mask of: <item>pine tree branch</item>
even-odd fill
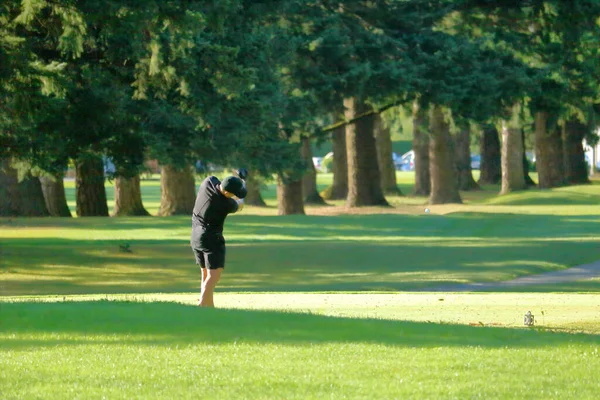
[[[375,114],[379,114],[393,107],[403,104],[407,100],[400,100],[395,102],[394,102],[378,108],[377,109],[373,109],[364,113],[360,114],[349,120],[339,121],[333,124],[327,126],[322,129],[317,133],[312,136],[314,138],[322,136],[329,132],[341,127],[344,126],[356,123],[358,121],[364,118]]]

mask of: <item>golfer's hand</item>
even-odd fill
[[[234,199],[238,204],[238,208],[237,212],[241,211],[243,209],[244,205],[244,200],[239,198],[235,196],[234,195]]]

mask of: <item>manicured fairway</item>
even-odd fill
[[[600,342],[595,335],[556,333],[512,328],[482,327],[375,319],[332,317],[307,313],[223,309],[207,310],[184,304],[153,302],[149,303],[99,301],[83,302],[3,303],[2,308],[0,374],[3,398],[220,398],[485,398],[594,399],[600,389],[597,372],[600,368]]]
[[[574,217],[558,215],[466,214],[444,215],[400,215],[294,216],[286,217],[245,215],[231,217],[224,232],[228,242],[227,267],[219,289],[230,291],[374,291],[434,289],[446,284],[502,281],[529,274],[558,270],[597,260],[600,246],[599,216],[591,215]],[[98,293],[165,292],[190,292],[198,288],[198,274],[189,245],[190,217],[166,218],[125,218],[33,219],[3,220],[0,235],[3,249],[1,281],[4,295]],[[131,253],[119,250],[124,245],[129,246]],[[597,290],[595,283],[588,289]]]
[[[497,187],[464,194],[465,205],[432,206],[429,214],[423,213],[424,198],[389,197],[392,207],[347,210],[341,201],[322,207],[307,207],[307,216],[276,217],[272,186],[264,194],[271,208],[249,208],[227,220],[225,236],[228,242],[227,266],[215,298],[218,309],[200,309],[196,305],[200,275],[189,248],[190,217],[146,218],[0,219],[0,399],[72,399],[76,398],[141,399],[157,398],[264,399],[516,398],[539,399],[597,399],[600,392],[600,279],[509,289],[524,293],[450,293],[436,290],[454,284],[502,281],[593,262],[600,258],[600,184],[545,191],[531,191],[496,197]],[[158,180],[142,183],[148,208],[155,213]],[[536,317],[535,328],[523,327],[523,314],[530,310]],[[410,182],[401,180],[402,191],[410,193]],[[322,188],[329,176],[320,176]]]

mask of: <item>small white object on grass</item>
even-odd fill
[[[424,212],[425,210],[425,213],[430,213],[430,209],[429,208],[425,208]]]

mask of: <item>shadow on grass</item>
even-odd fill
[[[15,348],[80,344],[138,344],[159,345],[244,342],[249,343],[283,343],[303,345],[318,343],[371,343],[411,347],[476,346],[495,348],[509,347],[532,348],[577,343],[597,343],[599,336],[592,335],[555,333],[540,331],[509,328],[474,327],[458,325],[320,316],[315,314],[246,310],[208,309],[174,303],[150,303],[98,301],[92,302],[34,303],[0,303],[2,318],[0,333],[12,336],[2,341],[2,348]]]
[[[57,218],[53,217],[41,218],[37,217],[29,218],[0,218],[0,228],[4,229],[17,228],[34,228],[74,229],[87,229],[95,231],[100,230],[137,229],[163,229],[167,230],[176,229],[184,227],[191,227],[191,216],[177,216],[167,217],[146,216],[142,217],[92,217],[70,218]]]
[[[388,236],[418,237],[435,236],[451,238],[476,237],[491,239],[498,238],[561,238],[596,234],[600,215],[578,216],[505,214],[477,213],[454,213],[447,215],[410,215],[388,214],[361,215],[317,216],[296,215],[283,216],[234,215],[228,218],[225,228],[225,238],[241,241],[234,236],[246,235],[245,241],[252,241],[252,235],[258,242],[275,235],[295,238],[362,237],[384,238]],[[167,235],[176,231],[183,232],[188,235],[191,228],[191,217],[179,216],[175,217],[151,217],[109,218],[103,217],[71,218],[0,218],[1,229],[20,228],[57,228],[57,237],[61,236],[59,230],[83,229],[101,236],[104,231],[118,231],[105,234],[110,241],[119,230],[129,232],[140,230],[139,235],[144,236],[143,230],[149,229],[162,231]],[[155,235],[148,239],[162,240],[165,236]],[[81,240],[87,235],[83,232]]]
[[[592,261],[598,256],[598,216],[454,214],[449,216],[359,215],[329,217],[307,216],[272,217],[236,216],[228,220],[225,234],[228,245],[226,270],[218,290],[241,291],[304,291],[421,290],[449,284],[508,280],[525,275],[548,272]],[[29,228],[41,228],[40,237],[19,237],[19,230],[2,232],[0,267],[0,295],[83,293],[136,293],[152,291],[171,292],[197,290],[199,278],[189,244],[190,220],[187,216],[174,218],[4,219],[5,223],[35,235]],[[126,243],[133,253],[121,252],[120,246]]]
[[[387,241],[383,239],[376,242],[336,241],[280,241],[248,242],[236,241],[228,246],[226,269],[218,291],[377,291],[422,290],[450,284],[506,280],[525,275],[559,270],[597,249],[598,244],[595,240],[553,241],[551,246],[542,242],[528,240],[491,243],[453,239],[437,242]],[[196,291],[199,286],[199,272],[188,244],[173,240],[153,241],[143,240],[131,242],[131,253],[119,252],[120,241],[82,241],[52,238],[46,239],[40,238],[32,248],[31,239],[6,239],[0,270],[0,282],[5,282],[1,295],[40,294],[123,293]]]

